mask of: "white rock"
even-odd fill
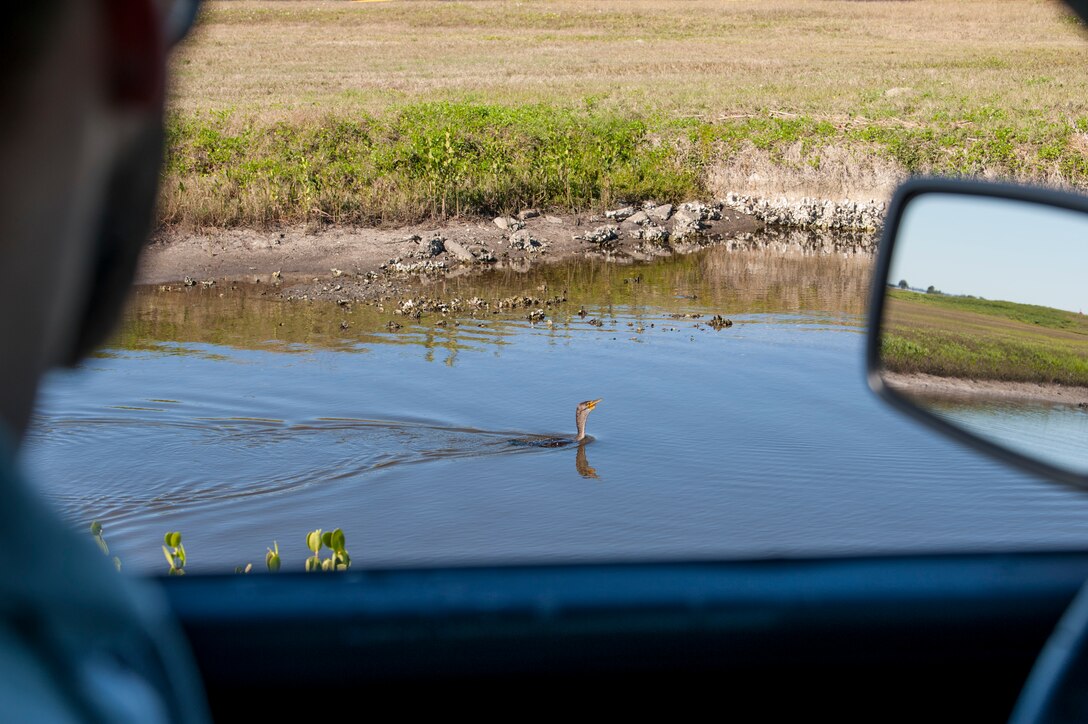
[[[622,208],[605,212],[605,217],[609,219],[613,219],[617,221],[623,221],[635,213],[635,208],[632,206],[627,206]]]
[[[506,230],[517,230],[524,227],[524,223],[512,217],[497,217],[493,219],[493,223],[501,229]]]
[[[446,250],[457,258],[462,261],[475,261],[476,257],[465,247],[456,241],[446,240],[444,244]]]
[[[573,238],[580,239],[594,243],[601,243],[613,240],[617,238],[618,227],[611,225],[607,225],[598,227],[592,231],[588,231],[581,235]]]
[[[667,221],[671,216],[673,212],[673,208],[672,204],[661,204],[654,207],[647,212],[650,217],[660,222]]]

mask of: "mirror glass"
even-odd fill
[[[1081,475],[1088,473],[1088,319],[1082,311],[1088,306],[1088,214],[1033,202],[967,194],[934,192],[915,195],[905,206],[895,237],[886,285],[880,344],[881,375],[885,384],[917,406],[974,435],[1050,465]]]

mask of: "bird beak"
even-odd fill
[[[598,398],[598,399],[590,401],[589,402],[586,409],[593,410],[597,405],[603,398]]]

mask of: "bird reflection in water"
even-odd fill
[[[576,469],[580,476],[589,479],[598,479],[599,477],[595,468],[589,465],[585,450],[586,445],[586,441],[579,442],[576,458]]]

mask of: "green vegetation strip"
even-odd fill
[[[439,102],[408,105],[371,115],[331,115],[303,121],[267,121],[226,111],[175,113],[168,120],[168,161],[165,169],[160,216],[163,223],[220,226],[263,226],[311,221],[396,224],[457,215],[495,214],[524,208],[593,209],[627,200],[677,201],[713,195],[712,174],[740,154],[755,149],[784,170],[819,170],[825,155],[847,149],[863,157],[886,159],[903,172],[960,175],[986,174],[1088,186],[1088,160],[1072,140],[1088,127],[1088,119],[1022,123],[992,119],[985,130],[938,117],[929,126],[905,126],[877,122],[838,125],[805,116],[782,118],[770,114],[711,121],[597,108],[590,99],[576,108],[547,105],[509,106],[462,102]]]
[[[891,371],[983,380],[1088,386],[1088,338],[1079,339],[1086,329],[1082,316],[1050,308],[961,297],[945,297],[892,290],[881,353],[884,366]],[[938,309],[951,310],[952,314],[933,312]]]
[[[345,535],[339,527],[331,531],[314,530],[306,534],[306,546],[312,555],[305,559],[304,568],[305,572],[332,572],[347,571],[351,564],[351,558],[346,548]],[[180,531],[167,531],[164,536],[161,548],[168,565],[167,573],[171,576],[182,576],[186,574],[188,559]],[[100,521],[94,520],[90,525],[90,535],[104,556],[110,557],[110,548],[103,535],[104,527]],[[265,563],[269,572],[278,572],[283,564],[278,543],[274,540],[273,547],[267,548]],[[251,562],[235,567],[235,573],[248,574],[254,570]],[[119,557],[112,555],[112,562],[117,571],[121,571],[122,563]],[[322,557],[323,550],[328,552],[326,557]]]
[[[885,335],[882,347],[883,364],[891,371],[903,373],[922,373],[945,377],[1082,386],[1088,387],[1088,351],[1079,352],[1032,340],[1017,341],[1005,339],[995,340],[977,336],[934,331],[900,334],[893,332]]]
[[[219,225],[276,223],[323,219],[341,223],[406,222],[439,216],[492,213],[533,206],[579,208],[611,203],[615,198],[650,197],[675,200],[700,194],[699,164],[683,164],[674,139],[653,142],[646,121],[600,113],[540,107],[507,108],[498,106],[439,103],[406,107],[382,117],[329,118],[301,125],[282,122],[267,126],[254,121],[234,121],[228,114],[170,119],[169,158],[165,174],[164,221]]]

